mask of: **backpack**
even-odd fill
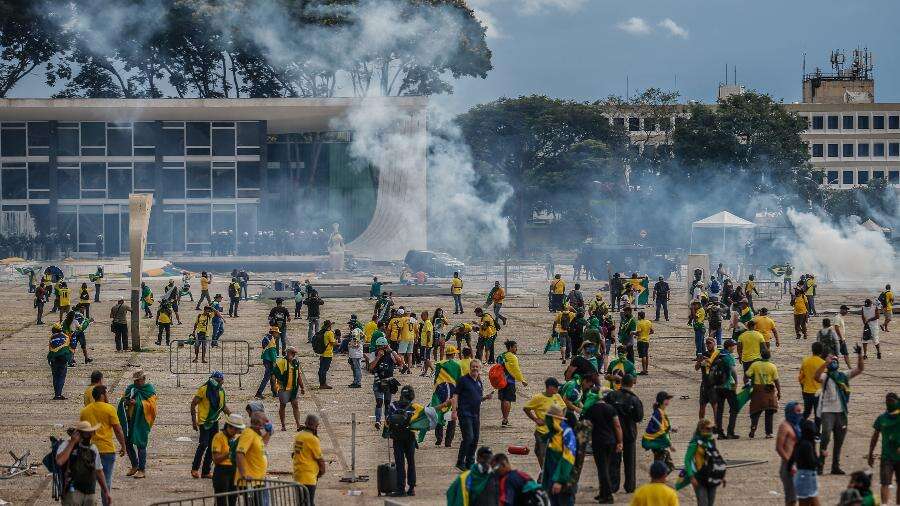
[[[725,476],[727,468],[727,464],[715,446],[710,447],[704,447],[706,455],[703,466],[697,472],[697,480],[709,486],[715,486],[721,484]]]
[[[390,437],[394,439],[402,439],[411,436],[410,427],[410,423],[412,414],[411,407],[397,410],[386,417],[386,424],[390,433]]]
[[[325,334],[325,329],[321,329],[314,334],[311,344],[312,344],[312,348],[315,353],[320,355],[325,352],[327,346],[326,345],[324,336]]]
[[[96,487],[96,481],[95,455],[92,449],[78,446],[73,450],[65,467],[64,471],[66,478],[66,482],[76,490],[84,494],[94,494]]]
[[[730,378],[731,372],[721,355],[719,355],[710,366],[708,375],[711,386],[720,386],[725,385],[729,378]]]
[[[495,363],[490,368],[488,374],[488,378],[492,387],[498,390],[505,388],[509,385],[506,376],[506,370],[504,365],[500,363]]]
[[[627,401],[627,395],[621,391],[612,391],[605,399],[606,402],[612,405],[623,422],[638,423],[640,421],[634,413],[633,404]]]
[[[885,293],[884,291],[879,294],[877,299],[881,307],[884,308],[887,306],[886,291]]]
[[[52,499],[59,501],[64,494],[64,469],[57,466],[55,457],[59,446],[62,440],[52,436],[50,438],[51,448],[50,452],[43,457],[42,462],[45,468],[51,473],[52,479],[52,489],[51,491]]]

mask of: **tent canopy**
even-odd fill
[[[713,215],[693,223],[691,227],[704,228],[725,228],[746,229],[756,227],[756,224],[741,218],[727,211],[722,211]]]
[[[885,227],[879,225],[871,219],[869,219],[860,225],[869,230],[885,233],[889,233],[892,229]]]

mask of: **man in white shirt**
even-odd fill
[[[878,359],[881,359],[881,354],[879,338],[880,325],[879,324],[880,312],[878,304],[874,304],[872,300],[867,298],[862,307],[861,315],[863,324],[863,357],[868,359],[867,352],[868,344],[871,343],[875,346]]]
[[[844,317],[849,314],[849,307],[845,305],[841,305],[839,314],[836,315],[832,323],[835,331],[837,333],[839,340],[839,353],[843,358],[848,369],[852,368],[849,359],[849,354],[846,342],[846,326]]]

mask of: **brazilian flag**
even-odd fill
[[[782,277],[786,273],[787,267],[786,265],[771,265],[768,270],[776,277]]]
[[[434,384],[448,383],[454,386],[462,374],[462,366],[457,359],[448,359],[435,364],[435,376]]]
[[[671,446],[669,434],[670,428],[669,420],[665,412],[658,408],[653,410],[653,413],[643,435],[641,445],[646,450],[663,450]]]
[[[470,506],[484,490],[490,478],[490,474],[486,472],[482,472],[477,465],[473,465],[470,469],[461,473],[451,484],[446,493],[446,502],[447,506]]]
[[[647,276],[643,276],[637,279],[640,280],[636,283],[633,283],[636,295],[636,304],[640,306],[647,305],[649,304],[650,291],[649,288],[649,279]]]
[[[127,441],[139,447],[146,447],[149,439],[149,434],[157,414],[157,396],[154,388],[149,382],[141,386],[133,384],[127,387],[122,398],[120,398],[117,409],[117,415]],[[127,400],[134,399],[134,404],[130,407]]]

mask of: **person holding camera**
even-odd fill
[[[848,408],[850,389],[849,380],[863,373],[864,367],[864,359],[860,345],[856,344],[853,351],[857,356],[857,366],[846,373],[839,370],[839,359],[832,353],[818,369],[815,376],[818,381],[822,383],[822,389],[816,412],[817,416],[820,420],[820,448],[818,460],[818,474],[822,475],[828,446],[833,434],[834,440],[831,473],[841,475],[846,474],[840,467],[841,449],[847,432],[848,420]]]
[[[100,425],[92,425],[86,421],[79,421],[73,425],[69,432],[70,439],[61,443],[56,450],[55,463],[63,472],[64,476],[62,498],[62,504],[95,504],[96,489],[98,484],[104,504],[112,504],[99,452],[92,442],[92,438]]]

